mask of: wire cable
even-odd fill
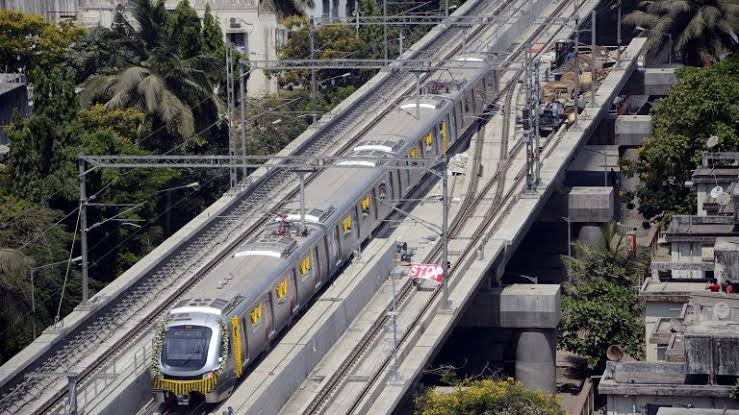
[[[68,278],[71,267],[71,262],[74,248],[76,240],[76,236],[79,229],[80,218],[81,216],[81,211],[79,211],[75,227],[75,230],[73,235],[73,239],[71,244],[67,262],[67,267],[64,278],[62,288],[61,294],[58,306],[56,315],[54,319],[54,324],[58,323],[60,316],[61,309],[64,298],[65,291]]]

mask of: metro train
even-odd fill
[[[392,109],[359,140],[340,163],[345,168],[323,169],[305,188],[305,231],[299,230],[300,216],[297,202],[291,202],[256,236],[238,247],[189,291],[190,296],[176,304],[159,324],[154,334],[152,360],[153,393],[156,401],[188,405],[193,394],[203,395],[207,403],[221,402],[230,395],[238,379],[244,376],[251,363],[268,348],[277,335],[287,326],[352,255],[359,245],[370,237],[392,210],[393,204],[402,199],[420,182],[426,172],[416,169],[367,169],[386,157],[433,158],[442,155],[476,123],[488,104],[486,98],[497,95],[499,78],[497,71],[482,67],[486,60],[483,55],[467,54],[455,58],[457,68],[436,72],[422,85],[418,108],[416,96],[407,97]],[[352,164],[366,167],[347,170]]]

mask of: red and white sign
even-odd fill
[[[437,283],[441,283],[443,279],[443,270],[441,265],[437,264],[425,264],[415,263],[411,265],[411,272],[410,276],[413,281],[421,279],[433,281]]]

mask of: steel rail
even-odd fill
[[[439,45],[436,43],[448,43],[449,40],[454,40],[452,36],[449,33],[449,31],[445,31],[438,34],[436,39],[432,40],[432,43],[427,45],[418,52],[421,53],[429,49],[438,51],[444,47],[443,45]],[[160,306],[155,313],[147,318],[141,320],[142,323],[138,325],[140,330],[148,327],[161,313],[166,307],[174,301],[174,300],[162,302]],[[249,229],[244,234],[242,238],[237,238],[237,241],[228,245],[232,247],[239,243],[244,239],[253,233],[260,225],[264,223],[264,218],[255,224],[249,227]],[[104,362],[103,360],[99,360],[99,361],[95,363],[88,366],[82,375],[82,377],[90,374],[93,370],[103,366]],[[223,258],[228,253],[224,253],[216,257],[214,262],[213,260],[206,264],[206,268],[205,272],[201,272],[199,273],[201,276],[207,274],[207,271],[213,267],[217,262],[219,260]],[[62,391],[57,394],[55,399],[44,407],[47,409],[60,401],[67,391]],[[197,273],[191,282],[181,289],[176,292],[180,295],[175,295],[176,298],[179,298],[183,292],[185,292],[187,288],[191,287],[197,280]],[[475,13],[477,8],[483,8],[489,6],[483,2],[480,2],[468,11],[468,13]],[[137,334],[134,333],[133,336],[130,336],[121,340],[116,346],[122,346],[126,344],[126,343],[130,343],[131,337],[133,337]],[[359,135],[354,135],[355,138],[362,135],[360,134],[365,131],[373,125],[375,125],[371,122],[370,126],[364,127]],[[228,223],[235,221],[228,219],[239,216],[231,214],[224,221]],[[384,114],[388,111],[387,107],[383,112],[375,118],[375,123]],[[74,340],[84,340],[78,333]],[[295,193],[291,193],[291,196],[284,198],[282,202],[289,200],[292,195],[293,197]],[[457,46],[453,48],[452,53],[457,53],[455,52],[461,48]],[[406,81],[412,80],[413,78],[407,77]],[[52,382],[47,382],[47,384],[42,386],[43,387],[47,386]],[[94,338],[100,339],[102,337],[98,335]],[[445,35],[449,35],[445,37],[449,39],[441,39]],[[380,84],[377,89],[378,89],[385,84]],[[127,305],[131,303],[131,300],[125,303]],[[4,406],[1,409],[5,410],[8,407]],[[195,264],[191,264],[189,268],[195,266]],[[47,369],[52,365],[47,365],[46,367]],[[413,88],[411,87],[405,89],[410,90]],[[227,248],[224,252],[230,251]],[[255,192],[248,194],[251,195],[257,192]],[[24,392],[28,391],[27,387]],[[358,104],[362,104],[361,100]],[[3,400],[7,399],[7,395]],[[436,45],[436,48],[432,47]],[[398,75],[397,73],[392,75]],[[398,99],[402,99],[402,96]],[[133,333],[136,330],[132,330]],[[497,11],[499,14],[500,10]],[[317,151],[314,149],[310,149],[312,150]],[[426,76],[431,76],[430,74]],[[81,385],[84,386],[84,383]]]
[[[337,371],[310,404],[306,413],[324,413],[332,399],[343,385],[338,385],[358,363],[359,357],[374,343],[388,319],[391,305],[388,305],[382,314],[373,324],[357,345],[339,367]],[[516,157],[508,156],[503,169],[498,169],[479,195],[474,192],[468,193],[463,204],[470,200],[466,212],[460,209],[450,227],[449,233],[452,238],[459,232],[466,221],[465,213],[475,210],[476,206],[484,199],[494,183],[500,181],[502,171],[506,171]],[[525,172],[526,168],[524,164],[511,188],[506,194],[505,198],[497,203],[486,214],[484,219],[472,235],[478,235],[467,245],[472,247],[479,243],[481,231],[490,224],[497,214],[499,208],[504,202],[520,184],[522,177],[521,172]],[[362,389],[348,413],[352,413],[361,402],[363,397],[370,387],[390,364],[390,356],[387,356],[383,363]],[[441,291],[437,289],[431,297],[428,302],[399,340],[399,346],[406,340],[426,310]],[[407,280],[400,289],[396,303],[402,307],[409,298],[412,291],[412,284]],[[426,259],[433,262],[439,258],[442,242],[438,242]],[[512,96],[512,91],[520,76],[520,72],[512,78],[504,91],[510,90],[507,100]],[[550,26],[543,24],[523,45],[527,44],[533,39],[537,37]],[[554,16],[560,14],[568,3],[563,1],[555,11]],[[450,276],[456,272],[461,261],[457,261],[451,268]],[[518,141],[511,154],[515,155],[521,147],[521,141]],[[550,43],[556,37],[555,33],[546,43]],[[511,105],[506,105],[506,112],[511,111]],[[522,53],[520,45],[516,56]],[[499,93],[496,100],[500,98]]]

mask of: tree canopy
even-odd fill
[[[643,356],[644,332],[641,307],[638,298],[639,282],[646,272],[648,261],[648,254],[639,250],[636,256],[630,256],[624,249],[623,238],[617,234],[615,224],[611,223],[603,226],[602,231],[603,237],[599,246],[593,246],[580,242],[575,243],[575,258],[563,257],[567,273],[567,281],[563,284],[562,311],[558,343],[560,348],[576,353],[587,358],[588,366],[593,372],[601,372],[605,366],[605,350],[612,345],[619,345],[629,354],[637,359]]]
[[[430,388],[426,392],[416,399],[416,415],[446,415],[450,414],[465,415],[565,415],[565,411],[560,407],[556,397],[543,392],[527,390],[520,382],[514,381],[511,377],[504,380],[493,380],[489,379],[464,381],[454,386],[450,393],[441,393],[435,388]]]
[[[78,39],[83,31],[72,24],[66,23],[56,24],[47,22],[40,16],[9,10],[0,10],[0,63],[2,72],[21,72],[31,75],[36,70],[50,67],[63,62],[67,47]]]
[[[739,4],[734,0],[645,0],[639,2],[638,9],[626,16],[623,21],[628,24],[649,29],[647,47],[652,48],[670,47],[668,43],[671,35],[673,53],[683,58],[684,63],[710,65],[725,53],[735,51],[738,44],[737,33],[739,33]]]
[[[651,110],[653,134],[645,139],[645,143],[640,150],[635,172],[639,174],[642,183],[636,192],[640,203],[639,210],[647,219],[662,214],[689,214],[695,211],[695,193],[683,184],[690,179],[693,171],[700,163],[703,152],[707,150],[705,141],[712,135],[718,136],[720,144],[711,151],[739,151],[739,60],[736,56],[724,62],[718,63],[711,68],[682,67],[678,71],[678,83],[670,89],[669,95],[657,102]]]
[[[84,84],[81,100],[85,107],[101,102],[108,109],[133,108],[145,114],[145,120],[155,131],[166,130],[171,137],[157,136],[159,149],[167,150],[174,144],[193,138],[194,134],[219,120],[219,112],[223,106],[216,93],[214,85],[224,76],[218,55],[221,49],[210,51],[203,50],[203,29],[196,13],[186,0],[181,1],[171,15],[167,14],[162,0],[132,0],[130,11],[133,17],[135,30],[116,33],[118,44],[126,47],[124,53],[133,56],[128,62],[115,62],[118,72],[111,74],[106,70],[90,76]],[[213,24],[211,20],[209,33],[212,37]],[[210,36],[209,42],[216,41]]]

